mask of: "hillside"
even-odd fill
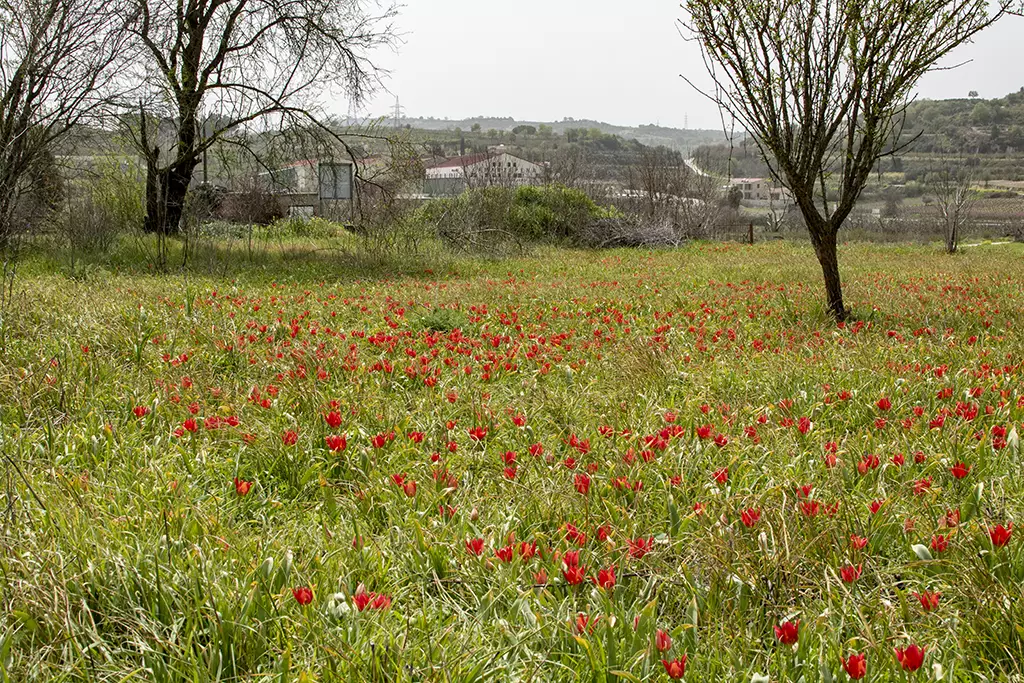
[[[987,100],[978,98],[915,101],[909,106],[902,141],[914,140],[908,149],[897,157],[883,160],[880,171],[896,175],[890,179],[894,185],[925,182],[929,173],[950,163],[964,163],[975,168],[974,176],[981,183],[1024,180],[1024,88],[1005,97]],[[733,177],[759,177],[767,175],[768,169],[751,141],[740,141],[732,146],[719,142],[697,147],[693,152],[694,158],[710,160],[717,168],[731,167]]]
[[[402,126],[428,131],[468,132],[476,130],[483,132],[490,131],[512,133],[516,128],[531,127],[538,131],[546,131],[559,136],[571,129],[582,129],[598,131],[606,135],[615,135],[627,140],[635,140],[646,146],[664,146],[688,155],[696,148],[702,145],[712,144],[725,140],[725,135],[719,130],[678,129],[650,124],[633,127],[616,125],[593,120],[566,118],[558,122],[521,121],[508,117],[486,117],[482,116],[459,120],[413,117],[399,120]]]

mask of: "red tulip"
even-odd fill
[[[239,479],[236,476],[233,480],[237,495],[241,496],[245,496],[251,490],[252,482],[247,481]]]
[[[867,669],[866,662],[866,658],[864,654],[852,653],[846,660],[840,658],[843,666],[845,670],[851,679],[856,680],[864,678]]]
[[[602,569],[598,571],[598,576],[592,581],[599,587],[605,590],[611,590],[615,585],[616,581],[614,565],[606,569]]]
[[[415,497],[417,490],[417,482],[413,480],[409,480],[403,485],[403,489],[407,497]]]
[[[883,397],[875,404],[879,409],[883,411],[888,411],[892,405],[891,401],[887,397]]]
[[[862,571],[862,565],[853,566],[849,565],[841,568],[840,573],[843,583],[852,583],[856,581],[861,577]]]
[[[482,553],[484,545],[484,540],[480,538],[475,538],[465,541],[465,547],[469,553],[476,556],[480,556]]]
[[[627,543],[630,556],[637,560],[642,558],[653,549],[653,536],[646,539],[642,538],[632,539],[633,540],[627,539]]]
[[[575,622],[575,626],[577,633],[582,635],[584,633],[592,634],[601,616],[590,617],[584,613],[579,613]]]
[[[591,480],[588,474],[580,473],[575,475],[574,482],[575,487],[578,492],[584,495],[587,495],[589,491]]]
[[[140,405],[133,408],[133,414],[138,418],[142,418],[150,413],[150,407]]]
[[[511,562],[514,557],[514,546],[510,545],[507,545],[495,551],[495,555],[503,562],[506,563]]]
[[[749,508],[741,512],[741,522],[748,528],[753,527],[759,520],[761,516],[761,513],[759,509]]]
[[[291,446],[296,444],[298,436],[296,431],[292,430],[288,430],[282,434],[282,442],[286,445]]]
[[[310,603],[313,598],[313,594],[310,588],[303,586],[292,589],[292,592],[295,599],[299,604],[304,606]]]
[[[803,515],[809,517],[816,517],[820,511],[820,501],[806,501],[800,503],[800,508]]]
[[[685,674],[686,667],[688,658],[685,654],[671,661],[661,660],[666,673],[671,679],[681,679]]]
[[[994,547],[1003,547],[1009,543],[1012,533],[1012,523],[1008,523],[1005,527],[1001,524],[998,524],[992,527],[988,530],[991,541]]]
[[[347,446],[347,435],[330,435],[325,438],[326,445],[331,452],[337,452],[345,450]]]
[[[962,462],[958,462],[950,468],[951,475],[956,479],[963,479],[970,473],[971,467]]]
[[[729,476],[729,472],[728,468],[722,468],[717,470],[713,473],[713,477],[718,484],[725,484],[728,480]]]
[[[926,612],[930,612],[938,607],[941,594],[942,593],[925,591],[921,593],[914,592],[912,595],[917,598]]]
[[[798,638],[799,620],[786,621],[774,627],[775,633],[778,640],[784,645],[791,645],[797,642]]]
[[[672,645],[672,640],[668,633],[660,629],[659,628],[656,632],[655,644],[657,649],[662,652],[669,650]]]
[[[942,552],[948,548],[949,542],[948,537],[943,535],[933,535],[930,546],[933,551]]]
[[[894,651],[902,669],[909,672],[913,672],[918,670],[922,666],[926,649],[915,644],[911,644],[904,648],[895,648]]]
[[[352,597],[354,605],[356,606],[357,610],[361,612],[367,607],[371,600],[371,596],[363,591],[357,591],[355,595]]]
[[[569,585],[576,585],[581,583],[585,578],[585,573],[586,567],[574,566],[566,566],[563,570],[563,576]]]
[[[867,546],[869,539],[866,537],[860,537],[856,535],[851,535],[851,546],[855,549],[862,549]]]
[[[342,421],[342,417],[339,411],[332,411],[325,414],[324,419],[327,425],[332,429],[337,429],[341,425]]]

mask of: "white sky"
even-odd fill
[[[457,119],[475,116],[511,116],[520,120],[560,120],[566,117],[595,119],[621,125],[656,123],[676,127],[721,128],[716,108],[693,91],[679,76],[707,82],[697,46],[682,39],[675,24],[682,12],[672,0],[520,0],[511,3],[492,0],[407,0],[396,22],[405,39],[396,54],[386,51],[377,53],[374,60],[392,72],[386,84],[392,94],[380,93],[361,110],[361,114],[382,115],[392,112],[397,94],[407,115]],[[1008,16],[953,54],[947,63],[971,62],[954,70],[926,75],[920,86],[920,96],[935,99],[964,97],[973,89],[983,97],[999,97],[1024,87],[1024,19]],[[346,104],[334,107],[344,113]]]

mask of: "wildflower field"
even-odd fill
[[[809,246],[694,245],[673,251],[544,252],[511,261],[460,260],[383,276],[319,253],[161,276],[123,264],[72,278],[41,256],[23,265],[0,325],[0,541],[0,681],[805,681],[1019,681],[1024,673],[1024,476],[1020,440],[1024,427],[1024,247],[982,245],[950,258],[929,247],[842,246],[839,254],[854,319],[838,326],[822,315],[820,273]]]

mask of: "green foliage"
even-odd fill
[[[497,230],[505,232],[521,240],[531,241],[551,239],[574,239],[579,231],[594,220],[618,216],[616,210],[599,207],[582,191],[555,185],[510,188],[495,186],[471,189],[457,196],[430,200],[417,213],[416,219],[437,226],[439,234],[455,236],[474,229]]]
[[[342,226],[320,217],[308,217],[292,216],[277,220],[269,226],[270,233],[280,233],[286,236],[312,238],[327,238],[335,236],[345,229]]]
[[[133,233],[141,228],[145,215],[144,183],[137,162],[112,158],[99,161],[89,176],[82,178],[72,188],[68,211],[57,218],[67,245],[74,250],[106,250],[112,245],[118,236]]]

